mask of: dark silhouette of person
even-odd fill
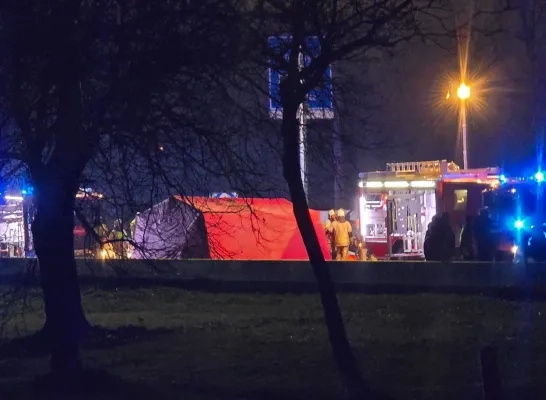
[[[449,261],[453,257],[455,246],[455,236],[451,227],[449,213],[443,212],[439,217],[433,218],[426,235],[424,247],[426,260],[435,261]]]
[[[546,262],[546,234],[543,226],[534,226],[528,239],[524,250],[525,252],[525,258],[526,262],[530,257],[536,262]]]
[[[468,261],[474,260],[476,256],[476,248],[474,230],[474,217],[470,215],[466,217],[466,222],[462,229],[460,239],[460,249],[463,260]]]
[[[477,259],[480,261],[492,261],[494,253],[494,243],[492,229],[492,224],[487,210],[483,208],[474,223],[474,234],[477,250]]]
[[[428,224],[424,242],[424,252],[425,258],[426,260],[430,260],[434,257],[433,240],[431,239],[433,228],[434,225],[438,222],[439,216],[437,213],[436,215],[434,215],[430,223]]]

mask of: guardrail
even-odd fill
[[[111,260],[107,261],[77,260],[81,280],[85,283],[109,283],[117,285],[164,285],[215,290],[256,291],[315,291],[315,279],[309,262],[293,261],[247,261],[193,260],[174,261],[152,260]],[[339,291],[407,292],[426,291],[472,293],[495,293],[508,290],[519,294],[546,293],[546,264],[472,263],[463,262],[439,263],[412,261],[387,261],[383,262],[329,262],[328,266]],[[28,282],[37,283],[36,260],[16,259],[0,259],[0,283],[9,284],[24,279]]]

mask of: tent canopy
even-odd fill
[[[137,243],[142,239],[145,248],[153,242],[156,243],[154,258],[176,258],[199,257],[217,259],[265,260],[307,260],[308,256],[293,213],[292,203],[285,199],[243,198],[229,199],[225,198],[189,197],[175,196],[139,215],[135,235]],[[310,215],[325,258],[330,259],[319,211],[310,210]],[[167,241],[169,246],[177,246],[178,250],[158,251],[160,246],[164,246]],[[172,237],[167,239],[166,232]]]

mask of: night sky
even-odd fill
[[[378,97],[388,99],[373,111],[369,126],[375,129],[374,133],[382,137],[388,137],[395,149],[386,153],[381,151],[366,157],[357,157],[356,164],[360,170],[381,168],[386,161],[403,161],[452,158],[462,166],[462,152],[458,134],[457,109],[444,98],[449,88],[449,75],[457,77],[458,69],[457,55],[434,46],[415,43],[407,46],[387,64],[387,60],[376,64],[370,78],[379,81],[388,81],[383,85],[373,85]],[[475,80],[480,80],[478,104],[471,103],[468,121],[469,159],[471,167],[503,165],[510,169],[517,169],[534,162],[536,143],[529,131],[531,119],[530,112],[533,94],[529,80],[527,61],[522,43],[504,34],[493,38],[478,38],[474,41],[469,63],[469,74],[475,74]]]

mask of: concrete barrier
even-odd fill
[[[315,290],[316,285],[315,278],[309,263],[300,261],[271,261],[189,260],[175,261],[153,260],[111,260],[107,261],[77,260],[80,277],[84,282],[108,282],[116,285],[133,284],[163,284],[184,287],[207,288],[213,290],[265,290],[286,291]],[[344,291],[405,292],[419,291],[476,292],[492,292],[509,289],[525,293],[537,290],[546,293],[546,264],[472,263],[463,262],[437,263],[406,261],[380,262],[328,262],[330,271],[338,289]],[[23,259],[0,259],[0,283],[8,284],[23,279],[36,279],[37,260]]]

